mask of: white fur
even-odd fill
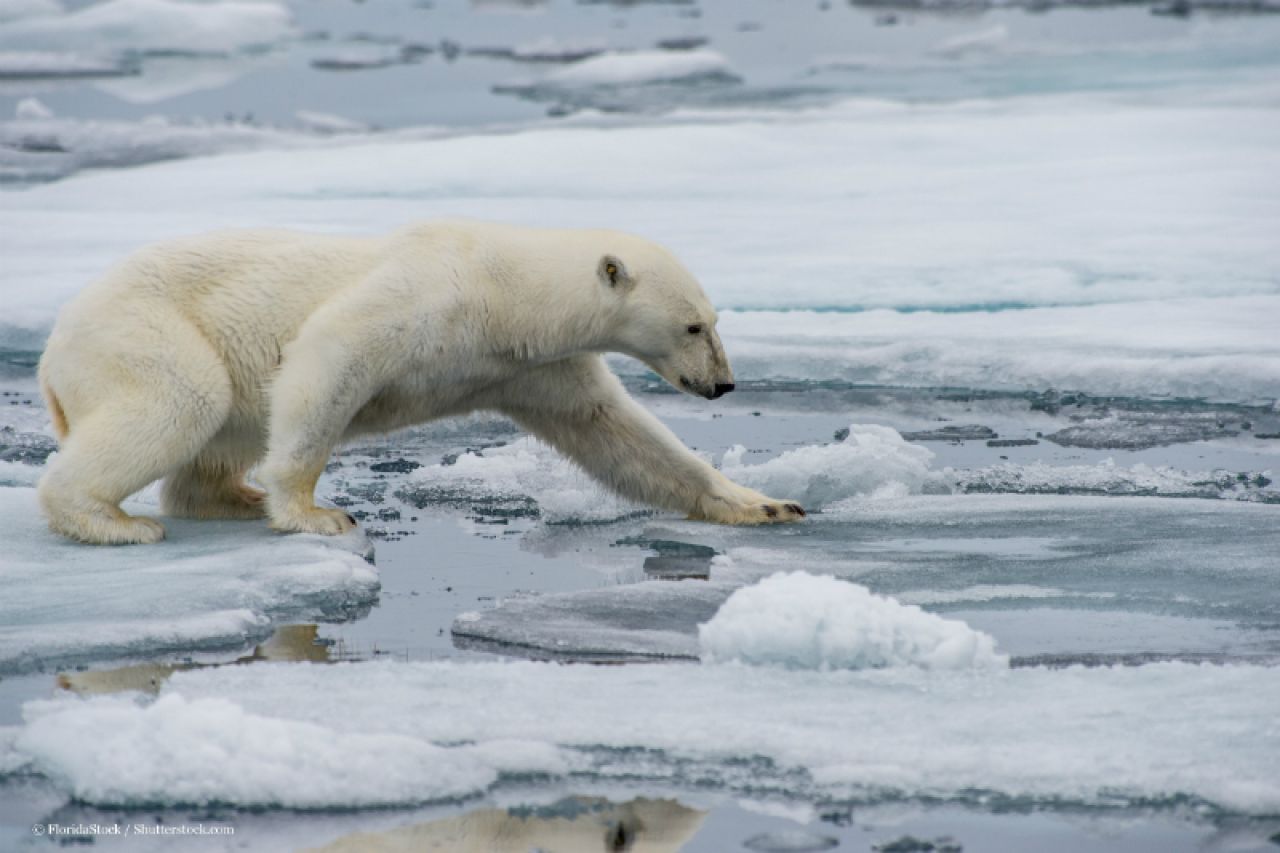
[[[470,222],[418,224],[385,238],[347,238],[280,231],[225,231],[148,248],[131,257],[63,309],[40,364],[40,379],[63,444],[39,487],[52,528],[76,540],[98,543],[152,542],[164,537],[159,521],[123,514],[119,501],[149,483],[165,477],[162,508],[171,515],[210,518],[268,517],[278,530],[341,533],[355,524],[346,513],[314,505],[313,489],[334,447],[347,438],[482,409],[503,411],[625,496],[725,524],[792,520],[804,511],[735,484],[687,450],[668,429],[630,398],[599,355],[611,351],[634,355],[684,391],[710,397],[734,380],[714,328],[716,315],[695,279],[663,248],[634,236],[608,231],[530,229]],[[246,485],[244,475],[257,463],[265,493]]]

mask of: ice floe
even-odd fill
[[[165,520],[169,538],[159,545],[113,548],[81,545],[65,541],[47,530],[32,488],[0,488],[0,538],[6,545],[0,560],[0,581],[6,592],[0,600],[0,673],[41,669],[133,655],[236,648],[267,636],[277,620],[348,619],[375,603],[379,587],[377,573],[363,557],[372,550],[360,531],[338,539],[313,536],[281,536],[270,531],[264,522],[226,522]],[[13,465],[0,469],[0,479],[12,468],[23,474],[39,468]],[[131,512],[154,511],[154,507],[133,504]]]
[[[0,80],[23,80],[94,77],[114,77],[137,73],[137,64],[124,59],[71,53],[40,51],[18,51],[0,50]]]
[[[720,53],[710,50],[687,51],[644,51],[611,53],[581,60],[547,75],[543,82],[562,87],[602,86],[630,86],[676,82],[693,82],[701,80],[731,81],[740,79],[727,59]]]
[[[996,653],[993,638],[958,621],[945,619],[887,597],[875,595],[864,587],[831,577],[794,572],[776,574],[732,593],[711,620],[699,627],[699,641],[703,660],[804,669],[857,669],[912,665],[934,669],[999,668],[1007,665],[1008,658]]]
[[[219,803],[244,807],[280,806],[312,808],[405,804],[465,796],[506,780],[572,773],[576,782],[611,778],[866,801],[897,797],[1099,806],[1196,804],[1209,810],[1268,815],[1280,808],[1280,785],[1274,772],[1280,749],[1273,721],[1280,690],[1280,668],[1168,664],[1145,667],[936,671],[916,667],[820,672],[730,664],[647,667],[585,667],[526,662],[381,664],[234,666],[176,673],[153,704],[103,697],[30,702],[7,765],[23,760],[80,800],[99,805]]]

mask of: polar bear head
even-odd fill
[[[680,391],[714,400],[735,388],[733,374],[716,330],[717,314],[696,279],[669,252],[650,243],[637,253],[604,254],[597,265],[597,278],[617,301],[619,308],[614,337],[618,351],[639,359]]]

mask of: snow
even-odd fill
[[[298,151],[265,151],[92,176],[7,196],[0,208],[0,252],[5,256],[0,342],[47,333],[57,307],[92,278],[144,242],[218,227],[286,224],[329,231],[381,231],[432,216],[469,216],[561,226],[610,226],[641,233],[670,245],[700,278],[722,313],[720,328],[738,376],[1015,390],[1057,388],[1142,397],[1175,396],[1275,400],[1280,343],[1267,319],[1280,313],[1273,178],[1280,170],[1280,127],[1271,108],[1246,98],[1210,106],[1165,95],[1141,106],[1102,94],[906,106],[865,100],[800,112],[650,126],[566,126],[461,138],[369,141]],[[278,132],[232,126],[0,123],[7,172],[61,175],[78,168],[287,142]],[[70,154],[13,150],[49,137]]]
[[[1008,658],[996,653],[994,639],[958,621],[945,619],[894,599],[872,594],[867,588],[828,576],[796,572],[774,574],[755,584],[736,590],[706,624],[699,626],[699,640],[703,660],[802,669],[858,669],[914,665],[932,669],[996,668],[1007,666]]]
[[[152,706],[109,697],[30,702],[14,748],[68,793],[95,805],[224,803],[239,806],[347,807],[362,804],[407,804],[474,793],[504,774],[545,773],[580,785],[622,775],[659,784],[692,779],[720,788],[858,800],[894,794],[948,799],[1086,805],[1162,804],[1186,800],[1230,812],[1273,815],[1280,806],[1280,734],[1274,725],[1280,670],[1265,667],[1161,664],[1130,668],[928,670],[916,667],[824,672],[731,664],[633,667],[586,667],[524,662],[331,664],[277,664],[177,672]]]
[[[933,452],[921,446],[907,443],[896,430],[885,426],[852,424],[844,440],[828,445],[812,445],[789,451],[758,465],[743,465],[746,448],[739,445],[726,452],[720,468],[731,479],[770,495],[797,501],[809,509],[817,509],[839,500],[856,496],[887,497],[919,493],[928,476]]]
[[[584,59],[550,73],[543,82],[562,87],[617,86],[634,86],[658,83],[687,82],[709,79],[729,80],[738,78],[729,62],[721,53],[709,49],[677,52],[658,51],[616,52]]]
[[[239,648],[251,640],[264,638],[278,619],[339,619],[375,602],[378,590],[377,573],[361,556],[371,549],[359,531],[338,539],[313,536],[279,536],[268,530],[265,522],[214,522],[165,519],[169,537],[159,545],[112,548],[77,545],[49,533],[38,508],[34,488],[0,488],[0,539],[6,546],[0,557],[0,584],[8,591],[0,600],[0,672],[24,671],[145,653],[152,655],[181,650]],[[129,512],[154,512],[154,507],[133,503]]]
[[[226,53],[274,43],[291,36],[294,32],[289,11],[285,5],[267,0],[212,0],[208,2],[182,2],[178,0],[107,0],[63,14],[27,17],[8,24],[0,33],[0,45],[24,49],[119,51],[177,51],[185,53]]]

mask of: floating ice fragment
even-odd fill
[[[771,495],[797,501],[809,508],[816,509],[843,499],[858,496],[895,496],[919,493],[926,479],[933,451],[908,443],[891,427],[853,424],[842,440],[835,444],[808,446],[790,451],[758,465],[743,465],[746,449],[740,445],[728,450],[722,460],[721,470],[733,480]]]
[[[720,53],[711,50],[677,51],[641,51],[626,53],[611,53],[583,60],[551,73],[544,82],[562,87],[610,86],[636,86],[656,83],[691,82],[702,80],[736,81],[740,79],[726,58]]]
[[[170,537],[163,543],[133,549],[72,544],[47,531],[32,488],[0,488],[0,539],[5,547],[0,559],[0,585],[8,591],[0,599],[0,672],[23,671],[126,656],[144,649],[150,654],[207,649],[236,648],[267,635],[274,620],[342,619],[374,603],[379,586],[376,571],[359,555],[369,550],[368,541],[358,531],[343,537],[276,536],[261,522],[233,522],[165,520]],[[129,511],[152,509],[133,504]]]
[[[946,619],[872,593],[864,587],[829,577],[796,572],[775,574],[754,585],[736,590],[708,623],[698,627],[702,658],[707,663],[737,662],[800,669],[862,669],[913,665],[933,669],[1006,668],[1009,659],[995,652],[993,638],[958,621]]]

